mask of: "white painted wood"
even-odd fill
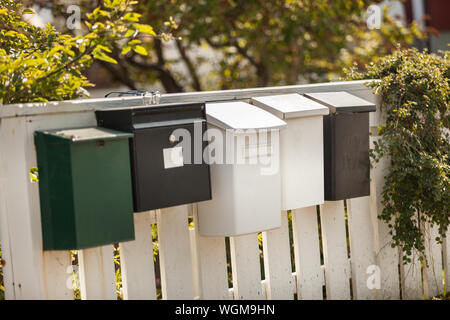
[[[45,286],[45,299],[56,300],[72,300],[74,297],[72,282],[73,276],[73,269],[71,263],[70,251],[43,251],[43,278]]]
[[[84,300],[116,300],[117,298],[115,274],[113,246],[111,245],[104,246],[80,250],[78,251],[80,284],[81,298]]]
[[[347,200],[347,209],[350,244],[351,267],[352,277],[353,299],[360,300],[372,300],[376,298],[376,289],[368,287],[367,282],[369,275],[367,271],[369,267],[375,265],[375,255],[370,212],[369,197],[361,197]]]
[[[201,296],[200,289],[199,268],[198,249],[196,237],[196,231],[194,227],[190,227],[189,230],[189,238],[191,251],[192,271],[193,287],[194,295],[194,299],[200,299],[200,294]]]
[[[247,300],[251,299],[258,300],[265,299],[265,293],[261,285],[261,279],[260,262],[258,240],[258,235],[256,234],[243,235],[243,236],[230,237],[230,247],[231,255],[232,273],[234,293],[234,299],[239,300]]]
[[[292,211],[292,222],[294,247],[295,265],[296,274],[298,299],[311,300],[323,300],[323,295],[324,273],[321,267],[319,235],[316,206],[312,206],[307,208],[297,209]]]
[[[358,81],[347,81],[287,86],[257,88],[239,89],[216,91],[195,92],[168,94],[162,94],[160,98],[160,103],[200,102],[211,101],[223,101],[230,100],[249,99],[253,97],[270,95],[288,93],[297,93],[333,91],[346,91],[352,94],[359,96],[368,92],[370,93],[371,89],[363,85],[371,80],[360,80]],[[57,102],[41,103],[31,103],[8,105],[3,106],[0,110],[0,118],[16,117],[20,116],[31,115],[55,113],[72,113],[89,111],[93,111],[98,109],[116,107],[139,106],[144,105],[144,99],[141,97],[122,97],[118,98],[84,99]]]
[[[447,295],[450,294],[450,227],[449,227],[446,234],[446,237],[443,242],[443,261],[445,276],[446,291]]]
[[[198,287],[200,299],[219,300],[226,300],[230,299],[230,295],[228,286],[227,263],[226,254],[225,237],[205,237],[200,235],[197,228],[198,224],[197,206],[195,203],[193,215],[194,219],[195,243],[197,251],[197,265]]]
[[[403,254],[402,249],[398,248],[400,263],[401,289],[402,300],[417,300],[422,299],[423,295],[422,270],[418,252],[414,250],[409,258],[411,259],[411,263],[403,263]],[[417,224],[417,213],[414,218]]]
[[[61,299],[73,299],[73,290],[64,284],[70,275],[65,270],[71,265],[69,251],[42,253],[42,242],[38,188],[38,184],[30,182],[29,173],[29,168],[36,166],[36,159],[33,135],[34,131],[38,129],[70,126],[84,124],[88,125],[93,119],[93,115],[82,114],[77,117],[60,115],[53,115],[29,118],[2,119],[0,143],[2,150],[1,154],[3,175],[0,183],[4,184],[2,188],[4,192],[0,195],[9,229],[9,247],[11,251],[10,255],[15,295],[15,299],[42,299],[46,298]]]
[[[381,203],[382,197],[381,195],[384,183],[384,178],[387,172],[389,163],[389,159],[383,158],[379,162],[374,164],[370,172],[371,181],[370,186],[370,207],[374,238],[376,258],[377,265],[381,271],[380,278],[380,289],[377,290],[377,299],[386,300],[400,300],[399,274],[398,270],[399,260],[398,250],[391,247],[392,238],[389,234],[389,229],[387,224],[377,217],[382,213],[383,207]],[[374,137],[370,137],[371,148],[373,148]]]
[[[6,261],[12,266],[12,272],[14,288],[14,299],[43,299],[45,295],[42,272],[43,268],[43,260],[39,250],[39,244],[41,240],[40,230],[33,220],[29,190],[30,186],[28,171],[29,160],[28,159],[26,122],[25,118],[15,119],[2,119],[0,136],[2,175],[0,182],[2,186],[1,201],[4,205],[6,218],[9,230],[10,261]]]
[[[280,228],[268,231],[262,233],[265,278],[267,290],[267,299],[276,300],[292,300],[294,296],[294,292],[292,290],[292,285],[293,281],[292,276],[292,271],[289,238],[289,233],[288,216],[286,211],[281,211],[281,226]]]
[[[162,295],[163,299],[194,299],[194,291],[192,267],[191,252],[188,225],[188,205],[183,205],[158,210],[157,215],[158,237],[161,275]]]
[[[439,295],[443,293],[443,277],[442,273],[443,269],[442,262],[442,246],[435,240],[439,233],[437,224],[432,227],[429,225],[425,225],[424,231],[425,231],[424,237],[425,239],[425,251],[427,262],[427,264],[424,264],[424,296],[427,298],[431,298],[435,296]]]
[[[349,284],[350,272],[350,267],[348,259],[347,248],[345,225],[344,206],[343,201],[325,201],[320,210],[322,238],[325,269],[326,292],[328,300],[341,300],[350,299],[350,288]]]
[[[15,293],[13,283],[13,273],[11,251],[10,242],[9,227],[8,223],[7,218],[6,204],[1,197],[4,193],[3,188],[3,184],[0,182],[0,235],[1,257],[4,263],[1,268],[3,275],[4,296],[6,300],[13,300],[15,297]],[[1,160],[2,162],[2,157],[0,157],[0,181],[1,181],[4,181]],[[2,152],[1,148],[0,152]],[[1,121],[0,124],[1,127]]]
[[[124,299],[129,300],[155,300],[156,296],[155,275],[151,226],[151,215],[150,211],[134,213],[135,240],[119,243],[120,253],[120,258],[122,281]]]
[[[70,285],[72,266],[70,251],[43,251],[43,275],[45,294],[46,299],[73,299],[73,289]],[[76,115],[63,115],[59,114],[45,116],[27,117],[26,119],[28,140],[27,141],[27,148],[30,152],[29,161],[31,161],[30,167],[37,166],[37,162],[34,141],[34,132],[37,130],[86,126],[95,124],[94,115],[85,113]],[[40,220],[39,184],[35,183],[31,183],[30,201],[32,202],[33,216],[39,216],[39,222],[33,222],[39,225],[37,228],[41,229]]]
[[[413,253],[411,257],[412,261],[406,264],[400,263],[401,280],[402,300],[418,300],[422,299],[423,292],[422,283],[422,276],[421,265],[417,254]],[[399,257],[401,254],[399,252]]]

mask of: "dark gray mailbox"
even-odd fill
[[[205,108],[203,102],[193,104],[162,104],[149,107],[121,108],[102,110],[96,112],[97,121],[99,126],[133,133],[134,137],[130,142],[130,147],[133,188],[134,211],[138,212],[202,201],[211,199],[210,172],[209,165],[203,160],[203,151],[207,144],[202,138],[206,128]]]
[[[325,200],[331,201],[366,196],[370,194],[370,170],[369,147],[369,112],[376,111],[376,105],[346,92],[323,92],[319,93],[308,93],[304,95],[330,108],[330,114],[323,117],[324,121],[323,131],[324,133],[324,174]]]

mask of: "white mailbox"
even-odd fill
[[[287,94],[252,98],[251,103],[268,111],[287,122],[287,128],[280,133],[280,146],[282,193],[282,210],[296,209],[324,203],[324,179],[323,144],[323,116],[329,114],[329,109],[314,101],[298,94]]]
[[[261,109],[244,102],[225,102],[223,103],[206,103],[206,110],[208,128],[207,132],[210,143],[205,151],[209,153],[212,190],[212,200],[198,203],[198,226],[200,234],[207,236],[235,236],[267,230],[280,227],[281,193],[281,181],[279,167],[279,129],[287,126],[284,121]]]

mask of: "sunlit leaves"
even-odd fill
[[[110,0],[86,15],[84,36],[73,36],[57,32],[53,26],[48,24],[43,28],[36,27],[23,20],[23,15],[35,13],[32,9],[23,8],[20,2],[8,0],[0,0],[0,84],[0,102],[5,104],[20,102],[72,99],[88,94],[83,87],[93,86],[80,72],[90,66],[95,59],[114,64],[118,62],[111,56],[113,47],[123,47],[124,55],[131,50],[142,55],[148,55],[147,51],[140,41],[134,38],[139,32],[149,36],[157,36],[151,26],[139,22],[140,14],[132,12],[131,2],[126,0]]]
[[[151,26],[143,24],[134,24],[133,27],[140,32],[143,33],[155,36],[156,34]]]
[[[403,248],[403,262],[410,262],[412,253],[418,252],[421,260],[425,262],[425,235],[433,224],[438,226],[440,234],[437,241],[441,241],[450,223],[450,162],[449,158],[450,144],[449,134],[450,124],[449,100],[450,96],[450,60],[449,51],[438,55],[419,52],[415,50],[398,50],[391,55],[383,58],[376,64],[370,64],[366,72],[359,73],[354,69],[348,70],[349,79],[378,79],[382,81],[372,83],[375,92],[383,98],[382,108],[386,116],[386,124],[378,128],[380,139],[374,143],[374,147],[371,151],[371,157],[377,162],[382,158],[387,157],[391,165],[385,179],[382,195],[383,210],[380,218],[388,223],[393,240],[392,246]]]
[[[373,2],[369,0],[351,1],[340,1],[318,0],[314,1],[296,0],[270,1],[256,0],[252,1],[238,0],[178,1],[157,0],[146,2],[140,7],[144,15],[161,34],[168,27],[172,21],[181,24],[179,29],[173,28],[173,35],[182,39],[184,47],[192,51],[192,63],[200,70],[205,67],[212,71],[204,74],[201,80],[203,87],[210,89],[242,88],[246,87],[293,84],[301,82],[310,82],[325,81],[329,78],[336,79],[341,76],[343,67],[350,66],[354,62],[361,66],[391,52],[394,48],[394,43],[399,42],[406,46],[419,31],[397,25],[392,19],[383,19],[382,30],[369,30],[362,15]],[[216,59],[202,59],[196,50],[200,47],[208,47]],[[174,61],[172,70],[177,78],[185,79],[177,67],[180,60]],[[190,88],[191,83],[186,83],[186,87]],[[211,82],[211,74],[216,76]],[[169,14],[172,18],[166,21]]]
[[[133,47],[133,50],[137,53],[143,55],[147,55],[148,53],[146,49],[142,46],[141,45],[137,45]]]

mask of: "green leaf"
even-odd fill
[[[102,50],[103,51],[105,51],[110,53],[112,52],[111,49],[103,45],[99,44],[98,43],[97,48],[98,48]]]
[[[22,13],[23,14],[34,14],[36,13],[33,9],[29,8],[27,8],[23,10]]]
[[[157,34],[154,31],[153,27],[149,26],[150,25],[140,24],[137,24],[133,25],[139,32],[155,36]]]
[[[133,47],[133,50],[137,53],[141,55],[145,55],[144,56],[148,55],[148,53],[146,49],[143,46],[139,45],[135,45],[137,46]]]
[[[134,46],[141,43],[141,41],[137,39],[132,40],[128,41],[127,45],[132,46]]]
[[[131,37],[135,35],[138,31],[136,30],[130,29],[125,33],[124,37]]]
[[[126,46],[122,48],[121,54],[126,55],[132,48],[130,46]]]
[[[117,64],[117,61],[113,58],[105,54],[104,52],[100,51],[95,51],[93,55],[94,55],[94,58],[100,60],[111,63],[116,64]]]
[[[138,22],[140,17],[143,15],[136,13],[132,12],[128,12],[130,13],[126,13],[123,17],[123,21],[124,20],[132,22]]]

